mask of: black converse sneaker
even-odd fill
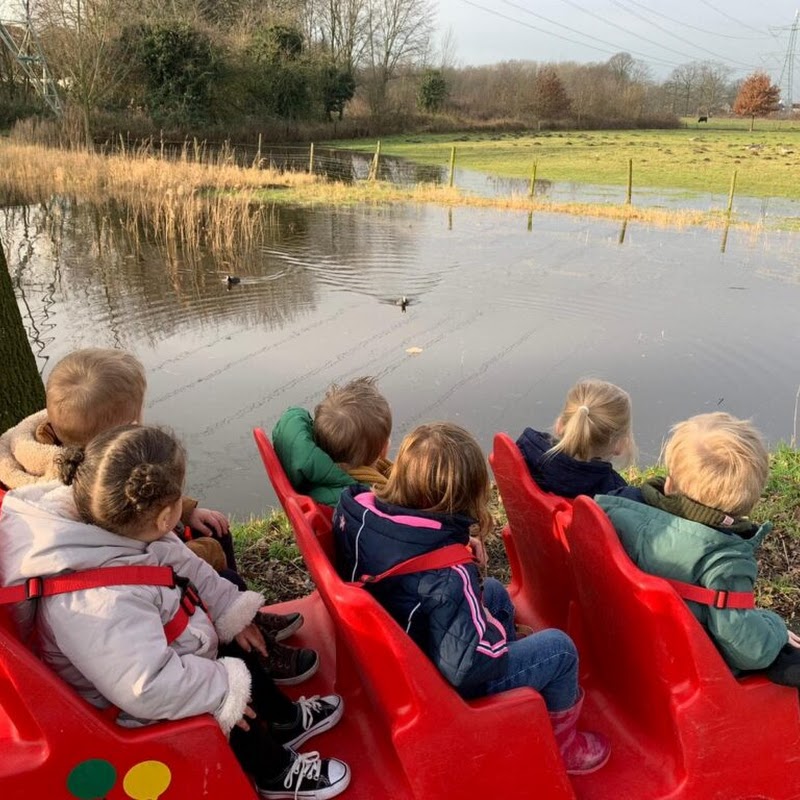
[[[294,704],[297,709],[297,717],[294,722],[287,724],[272,723],[271,728],[277,741],[287,747],[295,749],[311,737],[328,730],[335,726],[342,717],[344,709],[344,702],[342,697],[334,694],[321,697],[317,695],[310,698],[301,697]]]
[[[272,781],[257,783],[257,789],[260,796],[265,798],[293,800],[327,800],[336,796],[346,789],[350,781],[350,770],[346,763],[333,758],[321,759],[319,753],[315,751],[303,754],[296,754],[292,763]]]

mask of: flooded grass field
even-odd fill
[[[288,405],[314,406],[329,384],[365,374],[377,375],[395,414],[394,448],[409,428],[427,419],[453,419],[472,430],[488,452],[496,430],[517,435],[525,425],[549,427],[571,382],[588,374],[610,379],[631,391],[641,464],[653,463],[669,425],[693,413],[718,409],[753,418],[773,443],[791,438],[800,372],[796,308],[800,302],[800,237],[795,233],[731,230],[723,254],[720,231],[692,228],[676,231],[629,223],[623,237],[618,223],[567,216],[428,207],[398,206],[272,210],[267,231],[249,256],[224,261],[199,252],[191,257],[137,241],[87,208],[57,202],[0,210],[0,228],[25,323],[43,374],[70,349],[93,345],[127,347],[143,360],[150,378],[145,420],[172,426],[183,438],[190,454],[189,491],[208,505],[243,518],[275,503],[252,442],[252,427],[270,428]],[[242,283],[228,287],[224,275],[240,276]],[[404,295],[411,301],[404,313],[395,301]]]

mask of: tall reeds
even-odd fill
[[[255,245],[264,231],[268,211],[259,198],[259,193],[303,186],[315,182],[312,175],[264,169],[262,162],[247,166],[237,166],[234,152],[227,148],[209,155],[199,143],[187,143],[170,158],[161,158],[159,146],[146,145],[111,156],[7,142],[0,144],[0,192],[19,201],[40,202],[57,195],[82,203],[90,203],[121,223],[135,237],[157,242],[172,252],[178,248],[189,254],[203,248],[223,258],[246,252]]]

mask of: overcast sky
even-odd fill
[[[455,40],[457,61],[461,64],[484,64],[513,59],[541,61],[601,61],[620,51],[626,51],[649,63],[657,77],[666,76],[677,64],[706,59],[724,62],[734,69],[736,76],[742,76],[758,68],[764,69],[778,82],[786,56],[789,34],[800,0],[432,0],[438,9],[436,21],[440,34],[451,27]],[[17,17],[24,4],[19,0],[0,0],[0,17]],[[800,94],[800,60],[798,56],[795,72],[795,95]]]
[[[657,76],[665,76],[678,64],[705,59],[724,62],[742,76],[758,68],[765,69],[777,81],[780,76],[789,40],[789,34],[800,0],[639,0],[436,0],[438,7],[437,26],[441,32],[451,27],[455,38],[457,59],[460,64],[484,64],[513,59],[526,59],[538,61],[603,61],[615,52],[624,50],[649,63]],[[800,87],[800,60],[798,56],[795,73],[795,95]]]

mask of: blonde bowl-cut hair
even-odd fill
[[[632,408],[629,394],[619,386],[599,379],[584,379],[572,386],[568,392],[563,409],[556,422],[557,443],[547,452],[553,454],[561,452],[579,461],[589,461],[595,458],[610,458],[618,448],[622,459],[627,465],[635,459],[636,448],[632,432]]]
[[[739,419],[725,412],[714,412],[694,416],[674,426],[664,450],[664,462],[671,482],[672,492],[680,493],[697,502],[733,516],[747,516],[760,498],[767,481],[769,466],[769,455],[760,434],[750,421]]]
[[[390,438],[392,427],[392,415],[387,399],[378,391],[374,377],[360,377],[342,386],[334,384],[327,391],[322,401],[316,406],[314,416],[314,434],[316,443],[336,462],[350,467],[371,466],[380,457]]]
[[[185,452],[181,444],[167,431],[159,428],[135,425],[127,425],[108,430],[94,438],[85,448],[66,447],[58,459],[62,482],[73,487],[73,497],[80,517],[83,521],[120,535],[136,538],[143,525],[153,522],[161,511],[181,498],[186,466]]]
[[[486,534],[492,528],[492,519],[488,509],[490,486],[486,458],[474,437],[462,427],[448,422],[422,424],[410,432],[402,441],[390,476],[385,486],[374,488],[375,495],[384,502],[403,507],[440,514],[462,514],[476,520],[480,534]]]
[[[132,354],[118,350],[102,348],[86,348],[70,353],[55,365],[48,378],[46,386],[46,401],[48,421],[62,444],[82,447],[98,434],[111,428],[137,421],[143,405],[146,388],[146,378],[143,366]]]

